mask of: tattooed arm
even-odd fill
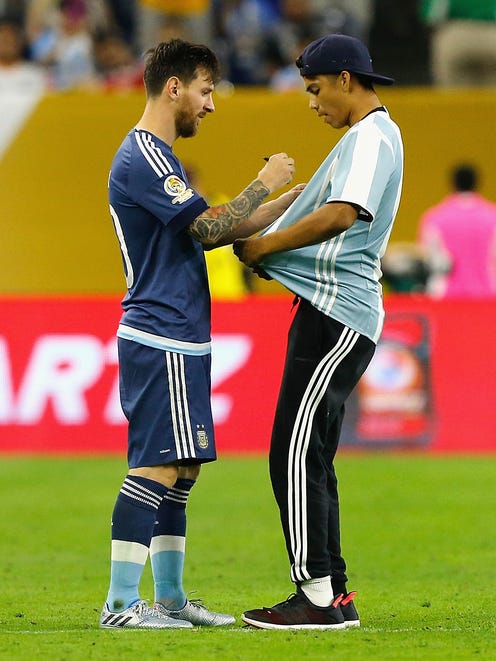
[[[231,243],[242,235],[235,231],[248,219],[270,193],[269,189],[259,180],[255,180],[248,185],[238,196],[231,201],[215,207],[211,207],[201,214],[189,225],[188,230],[192,237],[201,242],[208,249]]]
[[[265,166],[258,174],[257,178],[252,182],[235,198],[229,202],[215,207],[211,207],[201,214],[189,225],[188,230],[192,237],[201,242],[207,250],[233,242],[237,238],[248,236],[269,223],[267,214],[253,215],[267,196],[291,180],[294,170],[294,161],[285,154],[281,153],[271,157]],[[267,207],[273,203],[267,203]]]

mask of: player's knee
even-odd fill
[[[177,480],[178,476],[178,466],[174,464],[169,464],[167,465],[163,465],[144,467],[134,468],[129,470],[129,474],[134,475],[138,475],[158,482],[169,488],[173,486]]]
[[[198,479],[198,477],[200,472],[201,466],[200,464],[190,464],[186,465],[183,465],[179,467],[178,473],[178,477],[183,478],[194,480]]]

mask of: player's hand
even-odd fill
[[[281,204],[283,209],[287,209],[301,193],[306,187],[306,183],[302,183],[294,186],[288,191],[280,195],[277,199]]]
[[[254,274],[261,278],[269,281],[273,279],[270,275],[269,275],[259,266],[258,266],[251,269]]]
[[[305,183],[301,183],[292,187],[288,192],[282,195],[292,195],[295,200],[301,193],[305,188],[307,184]]]
[[[259,249],[262,242],[259,238],[253,238],[251,239],[238,239],[234,241],[233,248],[235,255],[259,277],[268,280],[272,279],[258,264],[263,257]]]
[[[259,249],[261,241],[259,238],[248,238],[246,239],[238,239],[234,241],[233,248],[234,253],[238,258],[242,262],[247,266],[255,269],[263,257]]]
[[[285,153],[278,153],[270,157],[263,169],[259,171],[257,178],[272,192],[291,182],[295,171],[295,166],[294,159],[290,157]]]

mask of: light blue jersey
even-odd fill
[[[382,330],[384,314],[382,297],[380,260],[385,251],[400,201],[403,175],[403,149],[400,131],[385,109],[382,108],[369,114],[345,133],[312,177],[305,189],[285,213],[265,230],[263,234],[272,232],[292,224],[323,205],[332,202],[347,202],[360,209],[358,219],[350,229],[325,242],[289,251],[271,254],[261,263],[261,267],[272,277],[296,294],[312,303],[317,309],[369,338],[376,343]]]

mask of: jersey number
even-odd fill
[[[119,242],[125,266],[126,276],[126,283],[128,290],[133,285],[134,279],[134,274],[128,251],[118,216],[111,204],[110,207],[110,212]]]

